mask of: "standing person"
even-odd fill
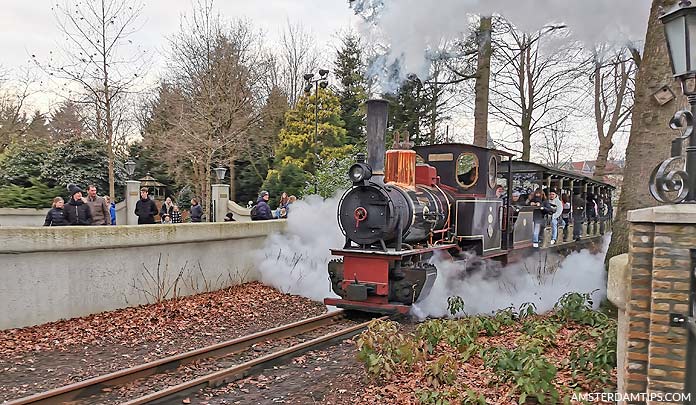
[[[546,216],[551,211],[545,193],[539,188],[537,188],[532,195],[530,200],[529,205],[535,207],[533,214],[533,247],[539,247],[540,243],[540,234],[542,234],[546,223]]]
[[[551,220],[552,233],[551,238],[550,244],[552,245],[556,244],[556,239],[557,241],[559,222],[562,227],[563,225],[563,221],[562,217],[563,209],[563,204],[559,198],[555,190],[551,190],[549,194],[549,205],[552,211]]]
[[[573,226],[574,224],[573,233],[573,238],[576,242],[580,240],[582,232],[584,218],[585,212],[585,207],[586,203],[580,194],[574,194],[572,202],[572,208]]]
[[[63,208],[65,215],[65,217],[69,225],[92,225],[93,221],[92,220],[91,211],[88,205],[84,203],[82,196],[82,190],[77,185],[71,184],[68,187],[71,197],[67,205]]]
[[[64,226],[69,225],[65,215],[64,208],[64,201],[62,197],[54,197],[51,210],[47,213],[45,221],[43,226]]]
[[[563,241],[568,241],[570,221],[571,214],[570,216],[571,208],[570,197],[568,193],[564,193],[561,198],[563,206],[563,210],[561,218],[562,218],[564,223],[563,230]]]
[[[190,210],[191,222],[197,223],[202,222],[203,211],[201,206],[196,198],[191,199],[191,206]]]
[[[112,202],[109,196],[104,196],[104,198],[106,202],[109,207],[110,219],[110,225],[116,225],[116,213],[115,202]]]
[[[88,194],[86,202],[90,210],[92,218],[92,225],[109,225],[110,219],[111,218],[110,213],[109,206],[105,200],[105,199],[97,195],[97,189],[95,185],[89,185],[87,190]]]
[[[167,215],[171,218],[171,217],[173,210],[174,205],[172,201],[171,197],[167,197],[165,201],[160,210],[159,214],[162,222],[164,223],[164,216]]]
[[[173,205],[173,207],[171,215],[171,222],[174,224],[181,223],[182,219],[180,211],[178,205]]]
[[[149,192],[148,188],[144,187],[140,189],[140,200],[136,204],[135,211],[135,215],[138,216],[138,224],[155,224],[154,216],[157,215],[158,211],[155,202],[148,197]]]
[[[595,200],[595,196],[591,193],[588,193],[586,201],[585,210],[587,225],[587,234],[590,235],[594,234],[596,231],[596,226],[598,214],[597,213],[597,205]],[[592,230],[590,225],[592,224]]]
[[[270,206],[267,204],[270,197],[268,191],[263,190],[259,195],[256,205],[252,208],[251,213],[251,217],[252,221],[261,220],[268,220],[273,219],[273,215]]]

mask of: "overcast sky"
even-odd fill
[[[245,0],[216,0],[214,5],[224,19],[247,18],[251,20],[254,26],[265,31],[270,42],[276,39],[288,20],[293,23],[300,23],[316,37],[317,43],[321,48],[332,49],[336,41],[336,32],[353,26],[356,20],[346,0],[265,0],[261,1]],[[15,72],[22,67],[30,65],[30,55],[35,54],[43,60],[50,50],[56,48],[57,38],[59,33],[51,7],[57,1],[61,4],[63,0],[1,0],[0,15],[0,51],[0,66]],[[162,63],[162,53],[166,52],[167,42],[166,38],[178,32],[181,14],[190,14],[195,0],[147,0],[145,4],[141,21],[142,27],[137,33],[133,35],[132,40],[153,53],[156,66]],[[45,95],[41,100],[33,100],[42,110],[46,109]]]
[[[286,26],[288,20],[293,23],[300,23],[315,36],[318,45],[326,51],[327,61],[332,59],[338,31],[357,27],[358,21],[345,0],[215,0],[215,7],[224,19],[249,18],[254,26],[266,32],[269,44],[276,42],[282,29]],[[56,48],[59,33],[51,7],[56,1],[62,5],[64,0],[0,0],[0,66],[16,74],[24,66],[31,66],[30,55],[35,54],[41,60],[45,61],[49,51]],[[141,20],[142,28],[132,37],[133,41],[149,51],[153,55],[154,65],[150,73],[153,80],[164,61],[163,56],[167,49],[167,38],[178,31],[181,15],[190,14],[195,0],[150,0],[145,2]],[[458,114],[451,122],[450,130],[458,135],[457,140],[472,142],[472,116]],[[38,108],[44,112],[54,107],[59,98],[41,92],[30,101],[30,108]],[[597,143],[590,126],[580,125],[577,132],[584,133],[584,145]],[[577,158],[593,159],[596,150],[585,147],[576,152]],[[506,130],[492,122],[491,131],[494,138]],[[626,135],[616,138],[617,149],[625,149]],[[409,32],[412,28],[404,24],[404,28]]]

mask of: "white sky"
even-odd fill
[[[350,9],[346,0],[215,0],[215,7],[226,20],[242,17],[250,19],[254,26],[265,31],[270,45],[276,41],[287,20],[293,23],[300,23],[315,36],[318,45],[332,54],[326,59],[331,60],[338,31],[357,26],[358,20]],[[35,53],[39,60],[44,60],[50,50],[57,48],[58,32],[51,7],[56,1],[62,5],[63,0],[0,0],[0,66],[16,74],[22,67],[31,66],[31,55]],[[132,36],[132,40],[153,55],[154,66],[150,73],[155,73],[162,64],[167,47],[167,37],[177,32],[182,14],[190,15],[195,0],[150,0],[145,2],[141,21],[143,28]],[[471,116],[453,117],[449,133],[457,132],[461,141],[472,141]],[[37,108],[45,112],[57,101],[57,96],[39,92],[30,102],[31,108]],[[583,148],[576,153],[576,159],[593,159],[596,152],[594,148]],[[596,139],[592,136],[577,134],[587,141],[582,143],[596,144]],[[619,148],[625,148],[625,139],[616,143]],[[591,126],[580,125],[580,131],[591,130]],[[491,125],[492,136],[496,138],[496,125]]]

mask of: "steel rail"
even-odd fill
[[[307,351],[316,349],[332,342],[350,337],[358,333],[367,327],[374,319],[369,321],[298,344],[235,366],[193,379],[184,383],[161,390],[124,403],[121,405],[162,404],[170,404],[174,400],[201,389],[210,386],[216,387],[245,377],[254,371],[266,368],[284,359],[296,356]],[[388,315],[376,319],[383,320],[390,319]]]
[[[243,351],[257,343],[272,339],[279,339],[298,335],[335,322],[345,316],[344,312],[339,310],[256,333],[213,345],[150,362],[140,365],[89,379],[7,402],[4,405],[47,404],[60,404],[100,393],[105,388],[122,385],[140,378],[158,374],[201,359],[210,358],[218,358]]]

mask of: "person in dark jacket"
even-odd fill
[[[84,203],[82,196],[82,190],[77,185],[71,184],[68,187],[71,197],[67,205],[64,206],[63,210],[65,214],[65,217],[69,225],[92,225],[92,220],[91,211],[88,205]]]
[[[539,247],[540,243],[540,239],[543,239],[543,230],[546,224],[546,218],[548,214],[554,211],[551,207],[547,199],[545,193],[540,189],[536,189],[531,198],[529,205],[535,207],[533,215],[534,230],[533,233],[533,247]]]
[[[258,198],[257,202],[254,208],[252,208],[252,220],[268,220],[273,219],[273,215],[270,206],[267,204],[270,197],[269,192],[264,190],[260,194]]]
[[[166,215],[170,216],[170,218],[172,217],[173,209],[174,205],[172,201],[171,197],[167,197],[159,212],[160,217],[162,220],[162,222],[164,222],[163,217]]]
[[[573,225],[573,238],[576,242],[580,240],[582,232],[584,218],[585,216],[585,209],[586,203],[580,194],[574,194],[572,200],[572,211]]]
[[[138,216],[138,224],[155,224],[154,216],[158,214],[158,210],[156,205],[154,201],[148,197],[149,190],[144,186],[140,191],[141,198],[136,204],[135,211],[135,215]]]
[[[64,201],[62,197],[55,197],[53,200],[52,207],[47,214],[44,225],[42,226],[65,226],[69,225],[69,224],[65,216],[64,207]]]
[[[587,234],[590,235],[595,234],[597,225],[598,217],[598,212],[596,200],[596,196],[591,193],[588,193],[586,199],[585,211],[586,219]]]
[[[191,199],[191,205],[190,212],[191,222],[195,223],[199,223],[202,222],[203,211],[201,206],[196,198]]]

